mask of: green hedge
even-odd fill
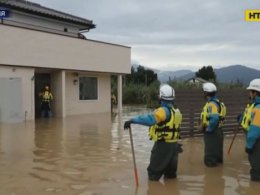
[[[156,81],[154,82],[148,86],[143,85],[143,84],[138,85],[132,83],[125,86],[123,86],[123,104],[144,104],[148,106],[149,107],[153,107],[158,106],[158,100],[160,81]],[[202,84],[196,85],[192,84],[182,81],[177,81],[173,80],[168,83],[168,84],[172,86],[175,90],[178,89],[192,89],[196,88],[200,89],[202,88]],[[216,84],[218,89],[244,88],[245,87],[237,83],[224,84],[218,83]]]

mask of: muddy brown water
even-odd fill
[[[160,180],[160,182],[148,182],[146,168],[149,162],[150,151],[153,144],[148,138],[146,126],[132,125],[132,129],[140,187],[135,188],[134,174],[130,141],[128,131],[123,130],[124,121],[138,114],[143,114],[151,111],[140,107],[124,107],[122,114],[102,114],[84,115],[62,118],[41,119],[19,123],[0,124],[0,195],[25,195],[32,194],[47,195],[51,194],[74,195],[112,195],[116,194],[123,195],[219,195],[260,195],[260,183],[250,181],[249,174],[250,167],[244,149],[244,136],[238,136],[229,156],[226,152],[232,137],[225,137],[224,146],[224,165],[214,168],[208,168],[203,165],[203,143],[202,138],[190,138],[182,140],[184,152],[179,157],[178,178],[173,180]]]

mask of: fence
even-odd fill
[[[202,133],[198,129],[198,123],[202,109],[205,104],[205,100],[203,98],[203,91],[196,89],[176,89],[176,105],[181,111],[183,115],[183,119],[181,129],[181,134],[182,138],[194,136],[202,136]],[[224,134],[233,134],[237,127],[237,123],[236,119],[238,114],[243,112],[246,105],[249,102],[248,93],[246,90],[240,89],[224,89],[219,91],[218,92],[217,97],[222,101],[223,101],[227,108],[227,113],[225,123],[223,127]]]

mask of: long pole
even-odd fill
[[[134,171],[135,179],[136,187],[140,186],[139,185],[138,176],[136,163],[135,156],[134,147],[133,142],[132,131],[130,126],[129,131],[131,146],[132,154],[134,166]]]
[[[235,139],[239,130],[240,124],[239,124],[236,129],[232,140],[227,153],[230,154],[231,149]]]

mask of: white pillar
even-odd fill
[[[65,95],[66,97],[65,88],[66,88],[65,84],[66,77],[65,79],[66,73],[66,71],[62,70],[61,71],[52,73],[51,79],[52,93],[54,97],[53,106],[54,112],[54,116],[57,117],[65,117],[66,115],[66,108]]]
[[[117,98],[118,102],[118,113],[121,113],[122,111],[122,75],[118,75],[117,84],[119,85],[117,86],[118,92]]]

